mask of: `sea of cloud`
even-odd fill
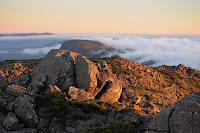
[[[30,43],[34,44],[34,40],[37,41],[42,39],[41,46],[38,46],[20,47],[20,49],[14,48],[7,48],[0,49],[0,56],[0,60],[9,58],[13,60],[12,56],[19,56],[19,58],[33,58],[44,57],[46,53],[52,49],[56,49],[60,47],[63,41],[73,39],[79,39],[96,40],[102,42],[104,45],[118,49],[124,52],[116,53],[118,52],[111,53],[106,56],[110,56],[114,54],[118,54],[121,56],[141,63],[146,62],[153,60],[155,63],[150,66],[154,67],[159,66],[164,64],[167,65],[174,65],[183,64],[190,67],[200,70],[200,35],[148,35],[126,34],[81,34],[75,33],[77,34],[58,34],[51,36],[25,37],[26,41],[33,41]],[[8,39],[4,38],[4,42],[8,41],[12,41],[14,43],[19,42],[15,44],[20,46],[19,41],[13,41],[17,39],[23,41],[23,37],[17,38],[11,37]],[[1,48],[1,37],[0,39],[0,48]],[[52,44],[48,45],[47,46],[47,42]],[[42,42],[44,42],[44,46]],[[7,55],[11,54],[11,56]]]

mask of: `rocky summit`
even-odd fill
[[[200,88],[200,71],[182,65],[174,66],[168,66],[164,65],[159,67],[154,68],[122,58],[118,55],[102,58],[89,58],[81,54],[68,50],[56,49],[50,51],[42,60],[18,61],[10,61],[10,63],[1,62],[0,67],[0,133],[14,132],[19,133],[74,133],[88,133],[113,132],[117,133],[142,132],[156,133],[158,132],[189,133],[191,132],[196,133],[200,132],[199,126],[200,100],[199,94]],[[90,48],[89,44],[95,42],[86,43],[86,48]]]

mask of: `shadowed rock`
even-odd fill
[[[24,122],[27,127],[33,128],[37,126],[39,122],[35,111],[34,108],[34,99],[28,95],[26,94],[16,98],[15,103],[16,103],[16,107],[15,112],[18,118],[23,122]]]
[[[171,107],[163,110],[156,115],[149,125],[148,130],[151,131],[165,132],[178,133],[192,133],[192,132],[196,133],[200,132],[200,125],[199,127],[200,121],[200,96],[198,93],[194,94],[188,95],[184,97],[181,101],[174,104],[175,105]]]

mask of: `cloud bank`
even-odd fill
[[[78,35],[70,35],[71,40],[72,39],[81,39],[96,40],[102,42],[104,45],[113,47],[121,50],[125,52],[121,53],[112,53],[107,56],[110,56],[114,54],[119,54],[121,57],[130,59],[134,61],[142,63],[147,62],[152,60],[156,62],[156,63],[150,66],[154,67],[162,65],[174,65],[183,64],[190,67],[200,70],[200,38],[199,40],[200,35],[149,35],[121,34],[80,34]],[[129,49],[134,49],[134,51],[130,51]]]
[[[46,54],[52,49],[59,49],[61,46],[61,44],[55,44],[52,46],[47,47],[35,48],[26,48],[22,50],[21,50],[18,52],[22,54],[35,55]]]

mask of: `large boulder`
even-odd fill
[[[97,88],[95,90],[95,99],[97,99],[101,101],[110,102],[118,102],[119,99],[121,95],[122,89],[122,85],[121,81],[118,80],[115,74],[113,74],[111,69],[110,68],[106,63],[107,62],[102,62],[102,63],[98,65],[99,73],[97,79]]]
[[[78,88],[82,88],[89,92],[93,93],[95,89],[97,86],[97,80],[98,70],[96,65],[84,57],[80,55],[78,55],[76,59],[75,71],[76,73],[76,83]]]
[[[122,90],[122,86],[120,82],[118,81],[107,81],[105,85],[102,89],[98,94],[98,95],[95,97],[101,101],[108,102],[117,102],[121,95]]]
[[[149,123],[148,130],[152,132],[156,131],[158,132],[162,132],[181,133],[189,133],[193,132],[196,133],[200,132],[200,95],[197,93],[193,94],[191,94],[186,96],[179,102],[175,103],[172,107],[165,109],[157,114],[153,120]]]
[[[37,126],[39,122],[37,116],[37,115],[34,109],[34,99],[28,95],[26,94],[16,98],[15,102],[16,107],[15,112],[17,117],[28,127],[33,128]]]
[[[85,101],[89,99],[94,99],[94,95],[93,97],[92,94],[88,92],[87,92],[83,89],[76,88],[72,86],[69,88],[68,95],[71,96],[71,99],[79,101]]]
[[[58,86],[61,90],[65,90],[71,86],[75,86],[76,81],[75,74],[75,64],[76,58],[78,55],[77,53],[65,50],[51,50],[42,60],[39,65],[35,68],[32,74],[32,79],[30,84],[28,88],[29,91],[36,92],[41,91],[41,89],[48,88],[49,85],[55,86],[54,85]]]

